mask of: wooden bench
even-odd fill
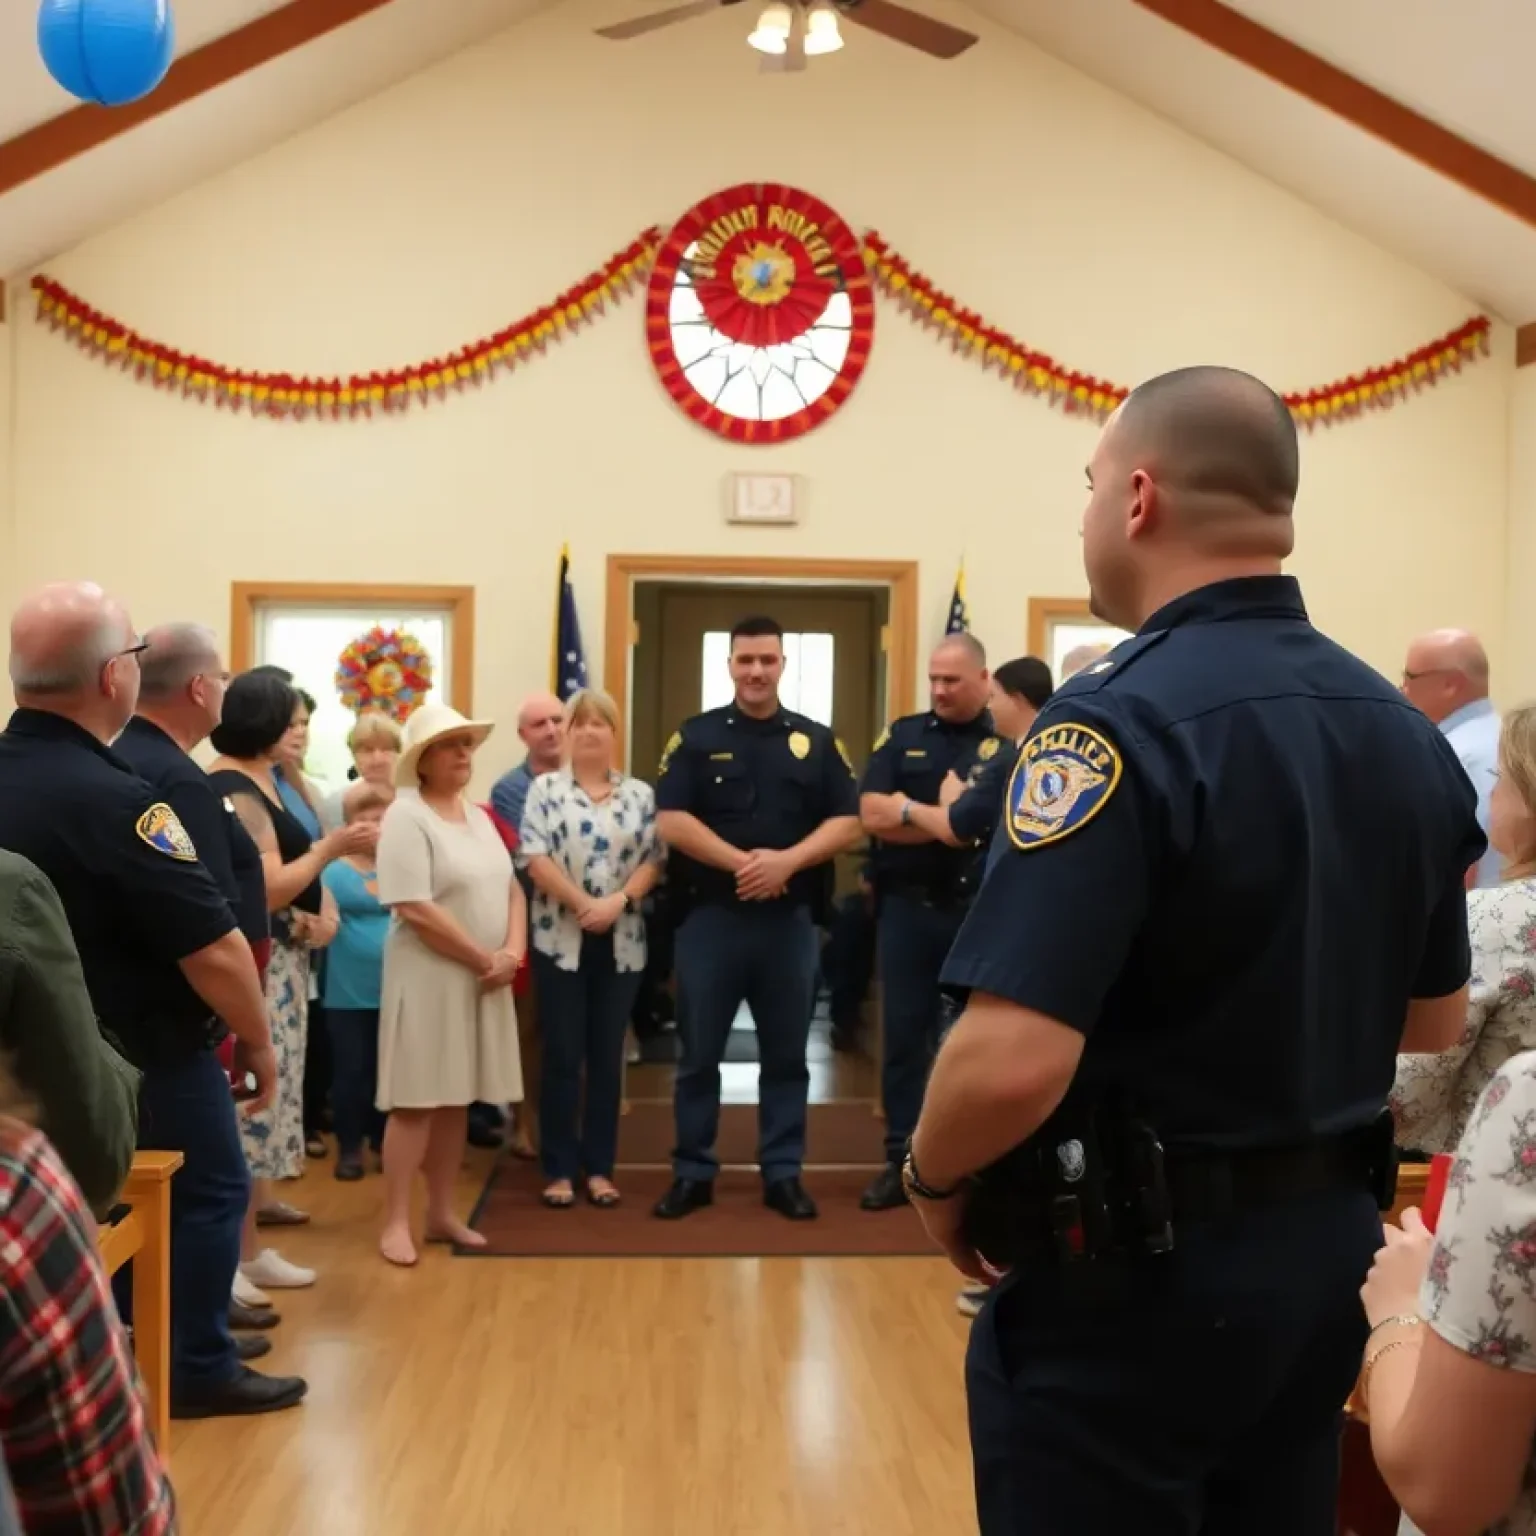
[[[162,1457],[168,1457],[170,1384],[170,1181],[185,1159],[179,1152],[137,1151],[120,1198],[131,1209],[123,1219],[99,1233],[99,1249],[109,1275],[127,1264],[133,1264],[134,1330],[135,1353],[148,1400],[150,1427]]]

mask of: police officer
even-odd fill
[[[1341,1412],[1359,1369],[1366,1330],[1358,1298],[1393,1182],[1386,1100],[1398,1050],[1440,1051],[1461,1036],[1470,963],[1463,880],[1483,849],[1472,788],[1443,738],[1380,676],[1311,627],[1296,581],[1280,573],[1291,548],[1299,447],[1284,402],[1244,373],[1198,367],[1163,376],[1136,390],[1108,424],[1092,459],[1083,548],[1095,614],[1135,634],[1058,690],[1037,720],[1013,773],[984,883],[943,973],[970,1001],[939,1051],[903,1173],[929,1231],[966,1275],[986,1278],[981,1255],[1008,1272],[971,1332],[967,1372],[978,1509],[983,1536],[1134,1530],[1155,1536],[1333,1536]]]
[[[249,1185],[228,1080],[213,1050],[222,1019],[236,1035],[263,1102],[275,1089],[276,1069],[255,963],[226,900],[199,862],[197,850],[174,811],[110,748],[136,707],[143,649],[122,607],[91,583],[45,587],[16,610],[11,627],[10,676],[18,706],[0,740],[0,845],[33,860],[57,888],[77,944],[88,990],[100,1021],[142,1073],[139,1146],[181,1152],[186,1161],[172,1182],[171,1242],[172,1414],[181,1418],[250,1413],[291,1406],[305,1395],[302,1379],[263,1377],[240,1363],[226,1323]]]
[[[719,1068],[733,1021],[743,1001],[750,1007],[759,1043],[759,1156],[766,1205],[792,1220],[814,1219],[818,1210],[802,1184],[808,1081],[806,1049],[814,997],[817,950],[815,923],[824,915],[832,881],[831,860],[859,837],[856,786],[846,752],[825,726],[781,707],[777,693],[784,663],[782,628],[772,618],[756,617],[740,620],[731,632],[729,666],[736,692],[732,704],[688,719],[665,747],[656,790],[659,832],[669,847],[669,894],[680,922],[675,941],[678,1023],[683,1053],[675,1085],[674,1181],[654,1210],[661,1219],[681,1218],[712,1201],[720,1090]]]
[[[882,1094],[886,1132],[886,1165],[862,1194],[861,1207],[875,1212],[905,1203],[899,1166],[916,1122],[927,1074],[937,1043],[941,1011],[939,974],[974,890],[976,860],[970,851],[950,846],[910,822],[912,805],[936,806],[947,775],[963,778],[998,756],[1004,746],[987,707],[989,680],[983,646],[964,632],[947,635],[934,650],[929,663],[930,710],[897,719],[875,743],[860,789],[861,820],[876,841],[872,858],[882,1016]]]

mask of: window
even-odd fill
[[[835,638],[831,633],[786,633],[783,638],[785,664],[779,692],[783,706],[831,728],[834,682]],[[701,709],[708,710],[730,704],[735,694],[729,671],[730,639],[729,631],[709,631],[703,635]]]
[[[1053,678],[1057,685],[1066,680],[1064,662],[1071,653],[1089,646],[1101,654],[1128,638],[1127,632],[1090,620],[1079,622],[1061,620],[1051,623],[1049,631],[1049,654],[1046,658],[1051,666]]]
[[[355,718],[340,702],[335,683],[337,661],[344,649],[374,624],[407,630],[421,642],[432,661],[434,678],[429,700],[435,702],[452,698],[450,627],[449,612],[388,613],[369,609],[318,608],[272,603],[258,608],[255,651],[257,662],[281,666],[292,672],[296,682],[318,702],[311,724],[307,772],[328,790],[343,786],[352,758],[345,742]]]

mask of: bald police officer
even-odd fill
[[[228,1080],[213,1050],[225,1024],[237,1036],[258,1086],[257,1103],[270,1097],[277,1078],[265,1007],[251,950],[176,813],[111,748],[135,710],[143,649],[122,607],[94,584],[45,587],[18,607],[11,625],[10,676],[18,706],[0,740],[0,845],[35,862],[54,884],[68,918],[96,1014],[142,1076],[139,1146],[181,1152],[186,1161],[172,1182],[171,1240],[172,1416],[187,1418],[256,1413],[292,1406],[305,1394],[301,1379],[264,1377],[241,1363],[226,1323],[249,1185]]]
[[[1038,719],[1016,765],[983,887],[946,966],[945,982],[970,991],[968,1006],[940,1049],[904,1174],[929,1231],[967,1275],[984,1278],[981,1254],[1009,1271],[972,1330],[967,1369],[977,1500],[983,1536],[1134,1530],[1151,1536],[1333,1536],[1341,1411],[1359,1369],[1366,1331],[1357,1293],[1380,1237],[1377,1205],[1391,1196],[1389,1093],[1397,1050],[1439,1051],[1460,1038],[1470,964],[1463,878],[1484,849],[1472,789],[1447,743],[1383,678],[1317,632],[1281,562],[1291,551],[1299,447],[1286,406],[1254,378],[1203,367],[1163,376],[1136,390],[1109,423],[1093,456],[1082,540],[1095,614],[1135,635],[1059,689]]]
[[[721,1062],[732,1024],[743,1001],[750,1008],[759,1044],[759,1153],[765,1204],[790,1220],[813,1219],[818,1210],[802,1184],[808,1081],[806,1049],[814,997],[817,951],[814,921],[826,908],[831,885],[830,861],[859,837],[856,786],[846,753],[826,726],[782,707],[777,692],[784,665],[782,628],[771,617],[740,620],[731,632],[729,666],[736,694],[730,705],[689,718],[665,748],[656,790],[659,832],[669,847],[668,893],[683,913],[674,944],[682,1056],[674,1090],[677,1143],[673,1183],[654,1210],[658,1218],[678,1219],[711,1202],[716,1174]]]

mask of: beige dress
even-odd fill
[[[396,916],[385,943],[376,1106],[382,1111],[515,1102],[522,1098],[522,1080],[512,988],[483,992],[472,970],[435,952]],[[484,810],[465,802],[466,822],[449,822],[430,809],[414,791],[402,791],[384,816],[377,854],[378,900],[385,906],[431,900],[453,916],[476,942],[490,951],[504,947],[509,920],[512,862],[499,834]]]

